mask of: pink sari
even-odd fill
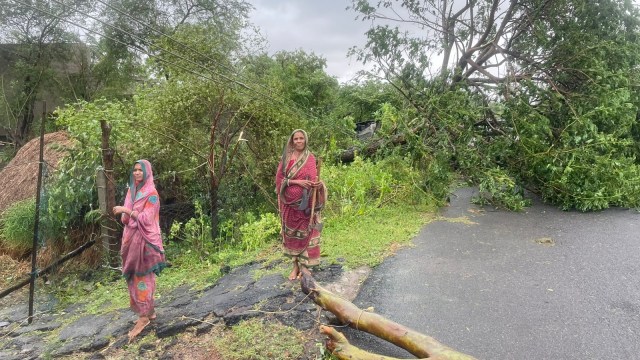
[[[151,165],[146,159],[135,162],[141,164],[144,176],[142,182],[135,184],[132,171],[130,177],[129,189],[126,196],[124,206],[136,212],[138,216],[132,217],[123,213],[121,221],[125,226],[121,245],[122,267],[123,275],[127,281],[130,298],[131,309],[140,316],[151,316],[154,312],[154,296],[156,284],[155,277],[166,265],[159,223],[159,213],[160,203],[158,193],[155,187]]]
[[[317,170],[315,157],[306,147],[301,156],[294,161],[291,157],[293,150],[292,138],[295,133],[302,132],[307,142],[307,134],[301,130],[295,130],[291,136],[278,166],[276,177],[276,187],[278,194],[278,201],[281,220],[281,233],[283,240],[283,246],[284,254],[296,260],[301,264],[308,267],[318,265],[320,261],[320,216],[319,211],[314,211],[313,218],[311,216],[311,190],[306,190],[302,187],[297,185],[288,185],[288,180],[317,180]],[[316,204],[323,204],[326,199],[326,192],[324,186],[318,189]],[[283,164],[287,165],[283,171]]]

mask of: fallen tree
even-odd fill
[[[471,360],[476,358],[454,350],[442,344],[433,338],[387,319],[380,315],[363,310],[345,299],[339,297],[318,285],[308,270],[303,269],[303,275],[301,279],[301,286],[304,293],[308,295],[313,301],[324,309],[334,314],[341,323],[355,329],[367,332],[404,349],[419,358],[445,360]],[[393,360],[393,358],[370,353],[351,345],[343,334],[330,327],[322,326],[320,330],[323,334],[327,335],[329,339],[326,346],[331,353],[339,359],[380,360]]]

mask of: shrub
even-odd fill
[[[280,231],[280,220],[275,214],[271,213],[260,214],[260,219],[248,222],[244,224],[240,227],[242,246],[243,250],[255,250],[271,241],[277,241],[278,235]]]
[[[19,253],[26,253],[32,248],[35,211],[35,199],[32,198],[15,203],[5,210],[2,216],[0,230],[0,239],[5,247],[12,251]]]
[[[418,171],[412,168],[408,159],[396,157],[390,157],[377,163],[357,157],[352,164],[346,165],[327,166],[322,175],[328,188],[329,200],[328,212],[336,212],[343,215],[354,214],[360,215],[389,203],[417,203],[422,201],[426,194],[419,183],[421,177]]]
[[[202,204],[198,201],[194,202],[195,208],[195,217],[188,220],[185,224],[178,222],[174,222],[171,227],[169,237],[170,240],[179,240],[183,241],[189,245],[194,249],[204,252],[207,244],[211,243],[211,218],[203,212]]]

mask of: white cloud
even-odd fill
[[[356,13],[345,8],[352,3],[348,0],[255,0],[252,2],[255,9],[251,15],[251,21],[260,28],[269,43],[268,52],[272,54],[280,50],[293,51],[299,49],[324,57],[327,61],[326,72],[342,81],[349,81],[357,71],[365,67],[354,59],[347,58],[347,52],[351,46],[363,46],[366,40],[364,33],[368,30],[368,23],[355,19]]]

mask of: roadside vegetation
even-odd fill
[[[53,2],[44,12],[40,5],[17,4],[1,13],[0,41],[12,45],[20,60],[12,68],[12,81],[2,82],[0,172],[27,166],[13,161],[18,149],[36,136],[39,118],[33,115],[42,92],[58,94],[61,105],[45,116],[46,131],[64,133],[71,145],[59,162],[47,164],[41,215],[39,267],[98,236],[100,219],[95,173],[104,156],[100,120],[109,123],[117,202],[122,202],[130,164],[143,157],[153,164],[162,204],[172,209],[163,215],[166,252],[171,265],[159,279],[158,296],[180,285],[203,289],[233,268],[251,261],[263,261],[284,274],[287,265],[277,249],[279,228],[273,181],[282,146],[293,129],[307,129],[312,151],[323,160],[321,176],[329,187],[329,202],[325,208],[322,253],[324,264],[340,264],[348,269],[376,265],[410,240],[448,198],[452,182],[461,180],[480,188],[476,203],[519,211],[528,207],[527,190],[564,210],[592,211],[614,207],[640,207],[640,86],[640,12],[630,0],[472,1],[458,9],[444,8],[452,2],[382,2],[375,6],[366,1],[353,0],[349,10],[372,24],[365,47],[350,49],[350,56],[373,67],[354,81],[342,84],[325,72],[326,62],[323,56],[302,51],[266,53],[264,41],[247,23],[251,4],[243,0],[195,2],[192,9],[172,1]],[[108,253],[99,246],[57,270],[40,288],[60,307],[82,302],[92,314],[127,307],[126,289],[117,272],[103,266]],[[5,287],[30,270],[24,264],[33,239],[29,231],[36,216],[32,196],[14,197],[23,186],[18,173],[0,191],[0,205],[0,251],[8,260],[0,282]],[[223,336],[235,340],[272,324],[246,323]],[[95,37],[80,39],[77,29],[89,17]],[[377,130],[365,138],[355,133],[356,125],[375,124]],[[418,26],[413,32],[384,25],[391,18],[404,27]],[[75,72],[60,72],[61,64],[74,64]]]

